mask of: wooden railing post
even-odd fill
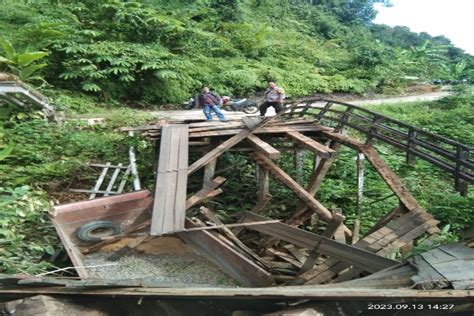
[[[463,196],[466,196],[468,191],[468,184],[465,180],[460,177],[460,175],[463,171],[463,169],[462,162],[466,162],[468,160],[469,156],[469,149],[463,146],[457,144],[456,149],[456,164],[454,176],[455,181],[454,185],[456,190]]]
[[[406,156],[406,163],[412,165],[414,165],[416,161],[416,157],[413,152],[415,149],[416,145],[417,131],[413,128],[409,128],[408,133],[407,147]]]
[[[347,109],[340,119],[338,124],[335,129],[337,131],[339,131],[344,128],[344,127],[349,120],[350,116],[354,109],[353,107],[348,107]]]
[[[332,102],[327,102],[323,109],[317,114],[316,119],[319,121],[323,118],[326,113],[330,108],[332,104]]]
[[[368,144],[371,144],[373,137],[374,139],[374,134],[378,133],[377,132],[377,127],[374,126],[383,119],[380,116],[376,115],[375,114],[372,120],[372,125],[369,129],[369,133],[367,135],[366,142],[364,143]]]

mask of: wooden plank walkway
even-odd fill
[[[168,125],[163,127],[161,141],[157,176],[155,190],[151,230],[150,235],[159,235],[184,230],[186,203],[186,196],[188,165],[188,125]]]

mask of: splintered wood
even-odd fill
[[[128,237],[133,239],[123,244],[109,259],[116,260],[159,235],[173,233],[245,286],[298,285],[335,283],[346,282],[370,274],[378,275],[359,282],[375,288],[377,280],[387,279],[390,275],[405,276],[414,269],[402,268],[397,260],[389,259],[396,251],[413,244],[414,240],[428,233],[438,233],[437,220],[421,206],[371,145],[363,144],[309,118],[313,114],[307,107],[300,112],[294,105],[272,118],[249,117],[233,122],[204,122],[167,124],[166,122],[134,129],[153,139],[160,140],[160,148],[154,197],[149,196],[152,215],[124,228],[121,235],[109,237],[118,239]],[[317,195],[326,175],[335,161],[342,145],[354,149],[354,156],[362,154],[385,182],[399,201],[399,205],[380,219],[368,230],[360,218],[355,227],[345,222],[344,210],[324,205]],[[223,170],[232,170],[232,165],[221,169],[219,157],[230,150],[244,153],[256,165],[256,194],[240,198],[254,201],[253,207],[221,217],[226,210],[224,203],[205,203],[220,194],[225,194],[225,187],[219,187],[226,179],[215,175],[224,174]],[[284,218],[272,218],[271,187],[271,181],[278,181],[289,189],[299,201],[295,210],[290,210]],[[283,153],[304,154],[313,156],[315,161],[309,181],[303,184],[303,174],[292,177],[293,172],[279,161]],[[444,263],[436,263],[427,255],[412,262],[420,267],[444,268]],[[413,278],[421,287],[426,286],[427,279],[436,273],[431,271]],[[82,253],[91,253],[112,242],[104,241],[82,249]],[[188,177],[198,184],[196,192],[186,199]],[[199,154],[188,166],[188,150]],[[311,219],[311,232],[299,227]],[[354,200],[362,201],[362,183]],[[457,271],[444,273],[445,277],[457,276],[462,272]],[[406,280],[398,279],[391,284],[407,284]],[[463,281],[455,286],[463,287],[467,283]],[[213,205],[218,205],[223,209],[213,210]],[[293,117],[307,113],[305,117]]]
[[[186,203],[186,195],[188,164],[188,125],[169,125],[163,127],[163,134],[161,140],[158,168],[153,209],[152,221],[150,235],[158,235],[184,230]]]

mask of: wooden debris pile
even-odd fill
[[[248,117],[227,123],[217,122],[165,122],[140,128],[121,130],[139,132],[153,140],[159,140],[156,183],[153,196],[147,190],[90,201],[88,205],[67,205],[57,207],[53,220],[76,266],[81,266],[84,255],[100,251],[105,247],[121,240],[121,245],[109,259],[113,261],[137,249],[142,245],[165,236],[178,237],[214,263],[244,286],[261,287],[276,285],[312,285],[345,282],[395,267],[400,263],[387,257],[402,248],[410,247],[415,239],[426,233],[438,234],[437,221],[423,209],[373,147],[341,134],[340,130],[321,125],[305,111],[296,112],[296,106],[290,106],[286,112],[270,118]],[[399,201],[399,205],[389,211],[364,235],[360,235],[360,218],[352,228],[345,224],[344,210],[330,210],[315,197],[341,146],[346,146],[354,150],[358,157],[358,202],[363,198],[363,162],[367,161],[378,173]],[[224,192],[220,187],[226,179],[215,175],[216,162],[222,154],[230,150],[246,153],[256,164],[258,171],[255,205],[251,210],[243,210],[242,216],[231,223],[224,223],[205,202]],[[288,187],[301,202],[288,218],[270,218],[266,210],[272,197],[269,193],[270,177]],[[80,225],[97,218],[119,222],[123,231],[119,235],[103,238],[95,244],[84,245],[73,236]],[[304,150],[314,154],[314,165],[309,183],[305,184],[289,175],[278,163],[282,151],[294,151],[296,159]],[[187,179],[202,168],[204,172],[202,189],[194,193],[188,192]],[[298,227],[312,218],[319,219],[319,235]],[[188,163],[190,150],[204,153],[196,160]],[[189,209],[199,206],[199,216],[189,217]],[[71,214],[73,209],[81,209],[81,220]],[[307,113],[302,117],[294,117],[296,113]],[[88,274],[80,269],[79,274],[84,277]]]

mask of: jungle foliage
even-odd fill
[[[230,1],[214,0],[171,1],[159,0],[124,1],[116,0],[47,1],[43,0],[13,1],[3,0],[0,15],[0,34],[3,50],[0,54],[0,68],[26,73],[25,79],[38,79],[31,71],[39,71],[47,82],[56,87],[84,91],[104,99],[158,104],[183,101],[203,84],[209,84],[221,93],[243,95],[264,89],[266,79],[278,80],[291,96],[309,95],[318,92],[340,92],[362,93],[370,91],[392,92],[405,86],[407,77],[416,77],[422,80],[472,78],[473,58],[454,46],[445,37],[432,37],[426,33],[416,34],[405,28],[371,24],[375,14],[373,3],[389,4],[387,0],[358,0],[354,1],[300,0],[234,0]],[[39,59],[25,65],[14,58],[22,53]]]

